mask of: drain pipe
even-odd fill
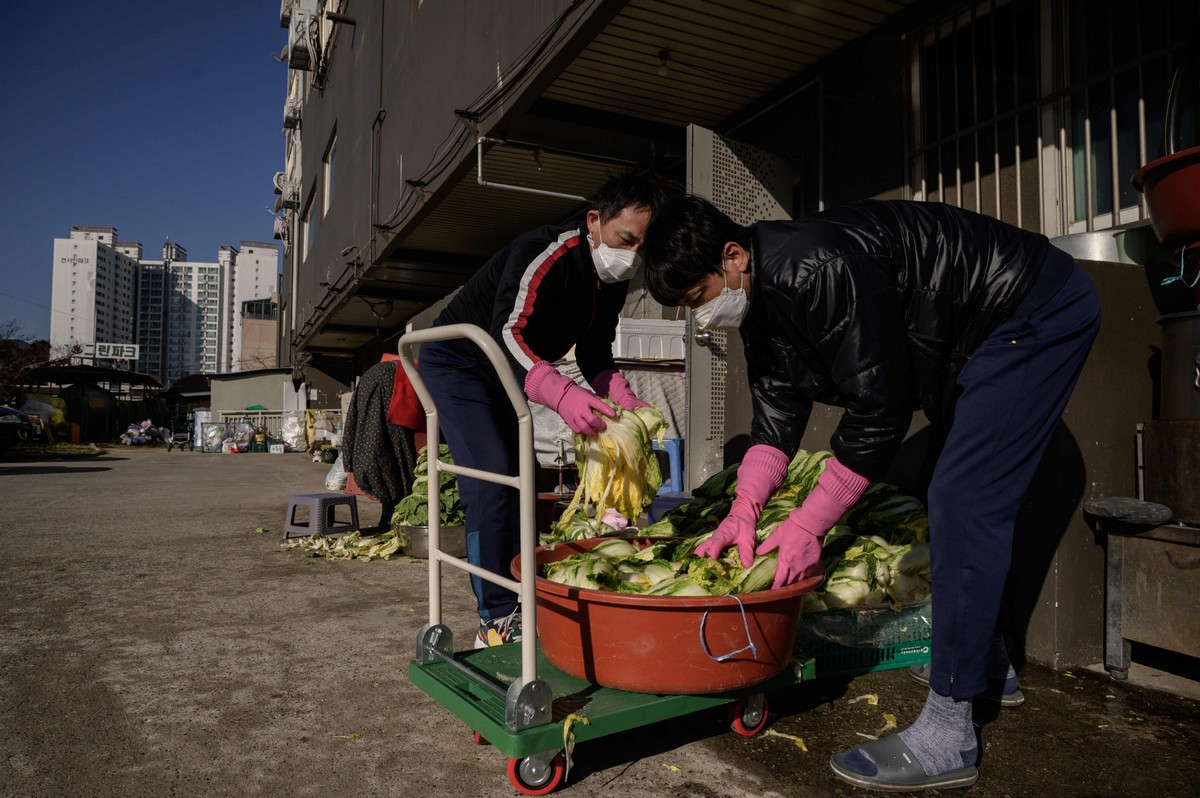
[[[485,181],[483,177],[483,143],[508,144],[505,140],[478,136],[477,141],[477,183],[481,186],[527,193],[544,196],[588,202],[590,198],[582,196],[525,187],[514,185],[497,183]]]

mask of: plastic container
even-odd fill
[[[618,321],[614,344],[614,357],[626,359],[666,360],[684,360],[686,356],[684,337],[686,322],[681,320],[639,319],[620,317]]]
[[[662,483],[656,495],[675,494],[683,491],[683,473],[682,438],[664,438],[661,447],[657,439],[651,441],[653,450],[661,450],[666,453],[668,462],[667,477]]]
[[[1132,181],[1135,188],[1144,193],[1155,234],[1165,246],[1175,249],[1200,241],[1200,147],[1193,147],[1152,161],[1133,172]]]
[[[930,656],[932,610],[930,601],[909,603],[896,610],[886,605],[854,609],[835,609],[814,613],[801,619],[796,631],[795,654],[801,660],[814,659],[813,678],[848,676],[929,663]]]
[[[419,559],[428,559],[429,555],[428,532],[428,526],[397,525],[396,530],[401,539],[401,546],[406,555]],[[465,536],[465,526],[448,526],[442,525],[440,529],[440,547],[442,551],[452,556],[461,558],[467,556]]]
[[[821,577],[814,577],[781,589],[734,596],[694,597],[645,596],[569,587],[539,577],[536,581],[538,640],[545,655],[555,666],[573,676],[601,686],[642,693],[682,695],[716,693],[749,687],[769,680],[784,669],[791,660],[802,595],[820,584]],[[605,539],[591,539],[539,547],[536,551],[539,574],[544,565],[590,549]],[[520,578],[520,556],[512,562],[513,575]],[[635,538],[633,544],[643,546],[657,539]]]

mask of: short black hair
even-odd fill
[[[722,270],[722,252],[726,243],[732,241],[749,248],[750,231],[736,223],[705,199],[694,195],[685,195],[672,200],[650,223],[642,249],[647,287],[656,301],[667,306],[679,306],[700,281],[710,274],[719,274]]]
[[[618,216],[628,207],[648,209],[652,219],[661,211],[666,201],[666,195],[657,181],[643,173],[630,173],[609,179],[596,195],[589,208],[598,211],[601,222],[607,222]]]

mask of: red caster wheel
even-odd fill
[[[507,771],[511,784],[522,794],[532,796],[544,796],[555,790],[563,782],[565,766],[562,754],[558,753],[547,763],[532,757],[526,757],[521,759],[509,758]]]
[[[760,694],[741,699],[735,704],[731,713],[731,727],[733,731],[740,735],[748,737],[755,736],[765,728],[767,719],[767,702],[763,695]]]
[[[482,735],[477,731],[473,731],[473,741],[475,745],[488,745],[490,744],[488,740],[482,737]]]

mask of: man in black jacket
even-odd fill
[[[647,225],[664,201],[659,187],[651,178],[631,174],[611,180],[600,190],[581,223],[540,227],[520,236],[487,261],[434,321],[435,326],[469,322],[487,331],[500,345],[529,399],[556,411],[576,434],[593,435],[605,428],[603,417],[616,415],[600,396],[628,409],[643,405],[613,363],[612,343],[629,282],[640,262],[638,255]],[[472,342],[454,341],[422,345],[418,367],[439,412],[442,432],[456,464],[511,475],[516,474],[518,451],[516,416],[489,362]],[[509,564],[519,549],[519,504],[514,490],[479,479],[458,478],[466,518],[468,561],[507,578]],[[476,648],[521,640],[520,608],[514,592],[472,575],[480,619]],[[574,347],[578,367],[595,394],[556,370],[552,364]]]
[[[674,203],[652,222],[643,250],[649,288],[660,303],[690,307],[699,328],[740,328],[746,352],[754,411],[749,448],[738,473],[737,496],[731,512],[697,553],[715,555],[736,544],[743,559],[778,550],[777,588],[816,570],[823,536],[887,468],[909,428],[914,409],[925,410],[939,441],[928,493],[933,598],[932,662],[912,675],[931,687],[921,716],[906,730],[834,756],[830,764],[840,777],[857,786],[884,790],[962,787],[976,782],[978,749],[971,721],[971,699],[978,695],[1009,705],[1020,703],[1015,673],[995,632],[1019,505],[1080,372],[1100,324],[1097,290],[1073,260],[1043,236],[940,203],[866,201],[804,219],[740,227],[702,198],[684,197]],[[808,498],[758,546],[753,530],[763,505],[779,485],[806,428],[813,401],[846,409],[829,445],[834,454]]]

